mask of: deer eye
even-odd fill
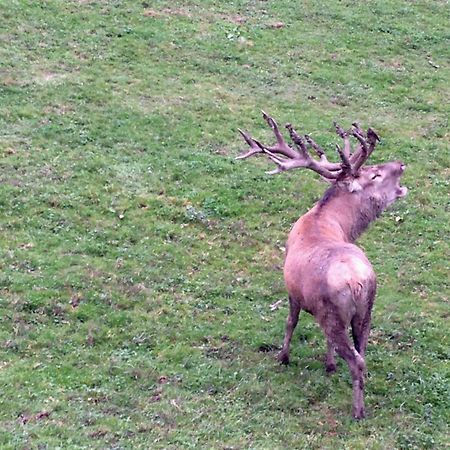
[[[377,173],[375,175],[374,173],[371,177],[372,180],[376,179],[377,177],[381,177],[381,174]]]

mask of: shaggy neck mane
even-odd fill
[[[360,207],[358,211],[355,216],[355,220],[350,230],[350,238],[353,243],[366,229],[367,229],[371,222],[380,216],[386,205],[386,199],[372,196],[367,198],[366,198],[360,203]]]
[[[339,190],[338,186],[334,184],[328,188],[325,192],[321,199],[319,200],[318,204],[319,208],[321,208],[328,204],[331,199],[335,197]]]
[[[353,242],[367,229],[371,222],[378,218],[386,206],[387,202],[386,197],[367,196],[360,192],[346,193],[348,197],[348,201],[343,200],[342,192],[343,188],[337,185],[333,185],[325,192],[323,196],[317,204],[319,214],[334,208],[338,210],[342,208],[347,208],[351,214],[352,221],[348,223],[341,223],[343,229],[347,235],[349,241]]]

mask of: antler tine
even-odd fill
[[[326,155],[324,150],[308,135],[304,135],[307,142],[313,149],[319,157],[320,159],[321,164],[329,170],[332,171],[337,171],[342,169],[340,168],[342,168],[340,163],[333,163],[329,162]]]
[[[274,154],[268,150],[265,151],[265,152],[269,159],[274,162],[277,166],[277,168],[276,169],[269,171],[264,172],[269,175],[273,175],[277,174],[286,170],[288,170],[288,163],[296,160],[289,160],[283,159]]]
[[[342,174],[352,174],[353,172],[353,168],[348,156],[345,150],[342,150],[340,146],[336,144],[336,149],[342,161],[341,168],[342,166]]]
[[[320,158],[322,158],[324,155],[326,158],[325,152],[310,136],[306,134],[305,137],[305,138],[307,142],[315,151],[319,157]]]
[[[270,147],[265,146],[265,149],[270,151],[274,153],[279,153],[289,158],[297,158],[299,155],[297,151],[296,151],[287,144],[282,135],[275,120],[265,112],[261,111],[264,118],[270,127],[273,131],[276,138],[277,142],[274,146]]]
[[[262,153],[264,152],[264,148],[262,144],[258,141],[254,139],[247,133],[240,129],[238,129],[239,132],[242,136],[251,149],[250,151],[243,153],[236,157],[235,159],[239,160],[240,159],[245,159],[258,153]]]
[[[381,140],[375,131],[371,128],[369,128],[367,132],[367,136],[368,140],[370,146],[373,146],[372,152],[375,147],[377,142],[381,142]]]
[[[292,125],[293,124],[288,123],[285,127],[289,132],[291,138],[294,143],[300,151],[303,156],[307,158],[309,157],[309,155],[305,142],[301,136],[296,132]]]
[[[351,154],[351,147],[348,132],[344,130],[341,126],[334,122],[334,127],[335,125],[336,132],[344,141],[344,149],[343,151],[347,157],[348,158],[350,158]]]
[[[304,138],[299,135],[289,122],[286,126],[292,140],[299,150],[302,159],[304,159],[305,163],[304,167],[311,169],[321,175],[325,179],[335,179],[338,175],[331,171],[341,169],[340,165],[329,163],[323,150],[318,145],[314,143],[316,152],[320,155],[321,161],[319,162],[310,157]],[[307,141],[308,137],[304,136]]]
[[[370,156],[374,150],[378,142],[381,142],[381,140],[377,134],[372,128],[368,128],[367,133],[367,142],[369,143],[368,156],[366,157],[370,157]]]
[[[355,122],[352,123],[353,130],[357,131],[361,136],[366,137],[365,134],[365,132],[360,128],[359,123],[355,121]]]
[[[352,156],[351,160],[353,168],[353,172],[356,174],[357,172],[362,166],[369,157],[375,148],[377,143],[380,139],[374,130],[370,128],[368,129],[367,134],[362,131],[358,124],[354,123],[352,135],[357,138],[360,144],[359,148],[355,152]]]
[[[241,134],[248,145],[250,146],[251,150],[240,155],[235,159],[245,159],[259,153],[267,153],[268,151],[272,153],[277,153],[287,157],[287,158],[294,159],[300,157],[299,153],[289,146],[284,139],[280,131],[276,122],[273,118],[263,111],[262,112],[263,117],[273,131],[277,141],[275,145],[271,147],[265,145],[253,138],[247,133],[240,129],[238,129],[239,133]]]

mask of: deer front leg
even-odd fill
[[[285,338],[284,339],[283,347],[279,354],[277,358],[279,362],[285,365],[289,364],[289,352],[290,344],[294,330],[298,322],[299,313],[301,309],[297,302],[293,301],[291,297],[289,299],[290,309],[288,317],[286,324]]]

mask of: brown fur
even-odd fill
[[[335,350],[348,364],[353,382],[353,416],[358,419],[365,416],[363,395],[365,364],[365,353],[370,327],[371,313],[376,291],[376,277],[371,265],[363,251],[354,244],[355,240],[382,211],[397,199],[406,195],[408,189],[400,186],[399,181],[405,167],[401,162],[397,161],[367,167],[363,167],[380,140],[376,132],[370,128],[365,133],[356,122],[347,131],[335,123],[336,132],[343,139],[344,147],[336,147],[341,160],[340,164],[329,162],[323,149],[308,135],[300,136],[290,124],[285,125],[296,148],[289,145],[284,139],[275,120],[263,111],[263,117],[275,135],[276,143],[272,146],[267,146],[253,138],[246,132],[239,130],[250,149],[236,158],[241,159],[264,153],[277,167],[269,175],[299,168],[311,169],[332,184],[317,205],[299,219],[292,229],[288,238],[284,271],[284,277],[289,296],[290,311],[287,321],[283,347],[279,355],[279,360],[286,365],[289,361],[289,346],[301,309],[314,315],[323,330],[327,340],[326,371],[331,372],[336,369],[334,354]],[[352,154],[351,135],[360,143]],[[348,327],[352,330],[353,343],[349,338]],[[315,153],[320,159],[312,158],[311,153]]]
[[[376,276],[370,263],[362,250],[354,244],[355,240],[384,209],[397,198],[406,194],[397,184],[404,167],[398,162],[364,168],[358,177],[343,183],[338,182],[331,187],[314,207],[296,222],[288,236],[284,273],[285,283],[289,294],[290,308],[283,347],[277,359],[286,365],[289,361],[289,346],[301,309],[313,314],[323,330],[327,340],[326,371],[333,372],[336,368],[334,356],[335,351],[347,362],[352,376],[353,386],[353,417],[364,418],[365,413],[363,396],[366,348],[370,329],[371,313],[376,291]],[[357,190],[349,190],[350,182],[357,180]],[[375,172],[382,172],[381,179],[374,182],[373,177]],[[352,343],[347,332],[351,328],[353,339]]]

